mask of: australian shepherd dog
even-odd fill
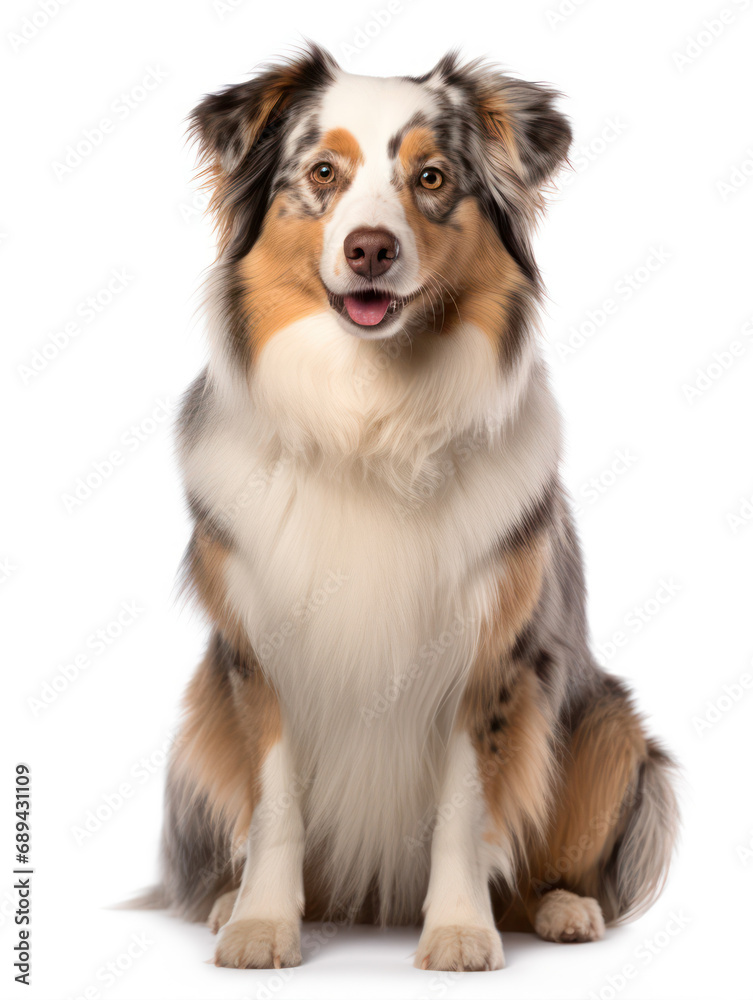
[[[671,757],[648,735],[623,683],[598,667],[589,649],[580,550],[559,472],[561,426],[538,341],[537,316],[543,289],[530,242],[548,183],[566,158],[572,134],[553,90],[450,55],[423,77],[370,78],[344,73],[330,55],[315,46],[203,100],[192,115],[218,233],[218,255],[207,286],[210,362],[185,395],[178,447],[193,530],[184,565],[186,585],[212,624],[209,647],[190,685],[168,775],[160,887],[151,899],[219,932],[214,962],[227,967],[274,968],[300,964],[300,919],[423,925],[414,963],[424,970],[493,970],[504,966],[500,929],[528,929],[553,942],[590,941],[651,905],[664,881],[677,827]]]

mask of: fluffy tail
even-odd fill
[[[162,885],[158,884],[144,890],[131,898],[111,905],[106,909],[115,910],[131,910],[135,909],[150,910],[165,909],[169,907],[170,902]]]
[[[653,739],[648,739],[645,757],[640,765],[629,814],[623,832],[612,853],[603,874],[601,905],[608,923],[623,923],[640,915],[654,903],[664,886],[678,830],[678,809],[672,781],[676,766],[672,758]]]

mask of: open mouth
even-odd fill
[[[358,293],[339,295],[328,291],[330,305],[342,315],[346,315],[356,326],[371,328],[376,327],[383,323],[388,323],[415,295],[405,297],[395,296],[382,290],[371,289]]]

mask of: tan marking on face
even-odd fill
[[[337,128],[327,131],[322,140],[322,148],[336,154],[349,162],[351,166],[358,166],[364,163],[364,156],[358,141],[350,131],[344,128]]]
[[[398,158],[405,173],[410,174],[419,163],[441,156],[441,152],[438,146],[433,132],[428,127],[416,127],[408,131],[402,141],[398,154]]]
[[[468,197],[459,202],[450,223],[434,222],[421,212],[408,189],[404,189],[400,196],[407,219],[415,235],[421,268],[419,282],[425,286],[430,297],[441,298],[444,304],[445,328],[450,329],[458,322],[474,325],[481,329],[499,349],[504,361],[506,346],[503,333],[508,329],[515,305],[516,295],[530,292],[517,266],[501,242],[491,222],[483,214],[474,198]]]
[[[319,264],[322,247],[324,218],[298,217],[287,201],[285,194],[276,197],[267,213],[261,233],[253,248],[239,265],[245,288],[244,301],[247,319],[247,332],[251,357],[256,357],[268,340],[277,332],[302,318],[322,312],[328,308],[327,295],[319,275]]]

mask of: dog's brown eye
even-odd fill
[[[311,175],[314,181],[320,184],[329,184],[333,182],[335,178],[335,171],[331,164],[325,162],[317,165],[313,170]]]
[[[422,186],[427,189],[434,190],[438,188],[442,185],[444,179],[442,174],[439,170],[432,168],[426,168],[420,175],[419,179]]]

